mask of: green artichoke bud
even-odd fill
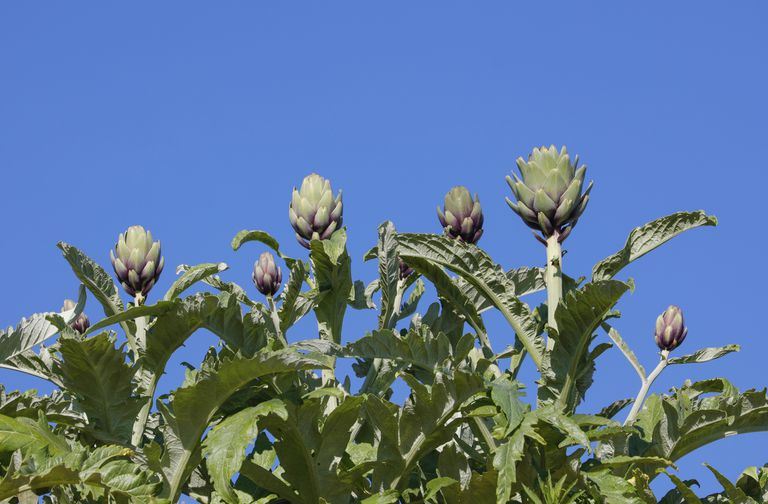
[[[687,335],[688,330],[685,325],[682,310],[677,306],[671,305],[656,319],[655,334],[655,340],[658,347],[663,351],[670,351],[675,349],[683,342]]]
[[[277,266],[273,255],[268,252],[263,252],[260,256],[258,261],[254,264],[254,268],[252,276],[253,281],[259,292],[266,296],[274,296],[281,287],[282,279],[281,267]]]
[[[586,208],[592,186],[592,181],[582,194],[582,190],[586,169],[585,165],[578,166],[579,161],[577,155],[572,163],[564,146],[559,153],[553,144],[550,148],[543,147],[534,149],[527,162],[520,158],[516,161],[522,177],[522,181],[515,173],[505,178],[517,201],[516,204],[507,198],[507,203],[513,211],[519,215],[528,226],[541,232],[546,239],[556,234],[559,242],[565,240]]]
[[[438,218],[444,229],[445,234],[452,238],[474,244],[478,242],[483,233],[482,227],[484,219],[481,206],[476,194],[474,200],[467,188],[463,186],[456,186],[446,194],[444,202],[444,211],[437,207]]]
[[[110,251],[110,257],[115,272],[124,290],[131,296],[137,298],[145,298],[158,279],[164,267],[164,259],[161,255],[161,246],[160,241],[153,241],[151,232],[137,225],[128,228],[124,233],[120,234],[114,251]]]
[[[85,313],[81,313],[76,319],[70,322],[69,326],[82,335],[90,326],[90,322],[88,318]],[[65,299],[61,310],[62,312],[67,311],[73,310],[76,306],[76,302],[70,299]]]
[[[334,199],[330,181],[315,173],[313,173],[304,178],[300,189],[293,188],[292,198],[289,208],[289,218],[299,243],[306,248],[310,248],[309,241],[316,239],[324,240],[330,237],[334,232],[342,227],[342,194],[340,190]]]

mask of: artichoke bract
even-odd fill
[[[472,244],[476,244],[482,236],[484,219],[481,206],[477,194],[473,199],[467,188],[463,186],[456,186],[446,194],[444,202],[444,211],[437,207],[438,218],[447,236]]]
[[[582,189],[585,178],[586,165],[578,166],[579,160],[577,155],[572,163],[565,146],[560,151],[553,145],[548,148],[544,147],[534,149],[526,162],[523,158],[518,158],[517,163],[522,179],[513,173],[505,178],[517,201],[513,203],[508,197],[506,200],[511,209],[521,217],[527,226],[541,232],[545,239],[556,235],[559,242],[565,240],[586,208],[592,186],[591,180],[582,194]]]
[[[143,300],[158,280],[164,266],[164,259],[161,255],[161,246],[160,241],[153,241],[151,232],[138,225],[128,227],[124,233],[120,234],[114,251],[110,251],[110,258],[115,272],[122,286],[127,293],[139,301]]]
[[[306,248],[310,248],[309,241],[318,239],[323,240],[328,238],[337,230],[341,228],[343,220],[342,211],[342,194],[340,190],[334,199],[330,181],[314,172],[303,179],[300,189],[293,188],[292,198],[289,208],[289,218],[299,243]]]
[[[400,280],[404,280],[412,274],[413,274],[414,270],[409,266],[401,259],[399,259],[399,278]]]
[[[252,276],[253,281],[259,292],[266,296],[274,296],[281,287],[282,279],[282,272],[280,267],[276,265],[274,257],[270,252],[263,252],[260,256],[258,261],[254,264],[254,268]]]
[[[685,325],[682,310],[677,306],[671,305],[657,318],[655,328],[655,341],[658,347],[663,351],[670,351],[675,349],[683,342],[687,335],[688,330]]]
[[[70,322],[69,326],[82,335],[90,327],[90,323],[89,319],[85,313],[81,313],[76,319]],[[62,312],[67,311],[73,310],[76,306],[76,302],[70,299],[65,299],[61,310]]]

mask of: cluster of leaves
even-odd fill
[[[0,399],[0,501],[67,503],[177,502],[183,493],[202,503],[384,504],[389,503],[590,503],[765,502],[768,497],[768,468],[750,468],[733,484],[712,468],[725,491],[700,499],[674,472],[676,460],[699,447],[735,433],[768,430],[768,399],[764,390],[740,392],[723,378],[686,384],[670,393],[650,396],[636,421],[624,426],[614,418],[631,400],[618,400],[597,413],[576,413],[591,384],[597,358],[615,342],[644,377],[644,372],[616,330],[607,325],[629,284],[614,278],[622,268],[685,230],[715,223],[703,212],[673,214],[633,230],[624,248],[596,265],[589,281],[566,279],[564,299],[554,314],[558,329],[545,325],[547,305],[530,308],[524,296],[545,289],[543,271],[538,268],[504,269],[475,245],[432,234],[398,234],[391,222],[380,226],[378,243],[364,258],[378,261],[379,277],[368,284],[353,279],[343,228],[327,239],[311,241],[308,261],[287,257],[264,231],[243,231],[232,240],[234,250],[253,240],[272,248],[291,272],[278,299],[271,307],[249,298],[244,288],[219,278],[227,265],[215,263],[179,267],[179,278],[155,304],[124,304],[109,273],[78,249],[62,242],[61,251],[83,286],[77,307],[69,312],[34,315],[0,334],[0,365],[46,379],[58,387],[54,394],[3,392]],[[221,340],[196,368],[190,366],[180,387],[162,396],[156,388],[172,355],[199,329],[209,330]],[[341,344],[346,309],[378,310],[377,326],[362,338]],[[516,336],[514,346],[501,351],[494,349],[482,316],[488,310],[499,310]],[[67,324],[83,310],[88,294],[103,307],[105,317],[80,335]],[[526,401],[517,374],[527,356],[540,372],[536,401]],[[319,338],[287,343],[292,325],[314,312]],[[670,360],[670,364],[704,362],[738,349],[732,345]],[[676,488],[658,501],[648,484],[659,474],[668,473]],[[337,358],[354,358],[359,381],[335,379]],[[391,401],[392,386],[400,378],[411,392],[402,406]],[[436,289],[438,300],[420,309],[428,281]],[[204,291],[184,296],[190,287],[205,284]],[[415,271],[402,279],[400,261]],[[596,341],[603,328],[610,338]]]

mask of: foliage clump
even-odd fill
[[[268,248],[255,263],[251,279],[267,302],[251,299],[246,288],[220,278],[227,264],[180,265],[171,288],[159,296],[155,286],[164,264],[159,243],[140,225],[122,233],[110,257],[118,282],[97,262],[67,242],[58,245],[81,284],[78,301],[67,301],[60,313],[37,313],[0,333],[0,365],[50,381],[57,389],[51,394],[3,391],[0,398],[0,501],[14,502],[81,503],[176,502],[184,494],[202,503],[384,504],[389,503],[625,503],[768,502],[768,468],[749,468],[733,483],[709,466],[724,491],[697,498],[693,481],[676,476],[675,462],[695,449],[729,435],[768,429],[768,398],[765,391],[739,391],[724,378],[688,382],[666,393],[650,393],[655,379],[667,366],[706,362],[739,349],[736,345],[699,349],[688,355],[675,354],[688,333],[681,310],[673,305],[657,319],[655,335],[661,358],[649,375],[616,329],[617,304],[632,285],[615,277],[622,268],[684,231],[717,223],[703,211],[674,213],[633,230],[623,248],[595,265],[590,278],[566,276],[560,245],[584,214],[592,183],[583,189],[586,167],[571,161],[565,149],[542,147],[518,163],[522,177],[507,178],[516,199],[507,203],[546,246],[546,267],[503,268],[478,246],[484,219],[479,199],[462,186],[450,190],[438,215],[443,234],[398,233],[390,221],[379,226],[377,243],[364,257],[378,262],[378,277],[367,283],[353,280],[340,192],[334,195],[329,181],[313,173],[292,193],[289,221],[309,257],[289,258],[267,231],[245,230],[234,236],[233,250],[251,241]],[[637,398],[619,398],[596,413],[578,410],[591,385],[599,356],[613,347],[622,352],[641,380]],[[190,365],[183,382],[169,394],[158,394],[157,385],[172,355],[201,328],[220,338],[197,367]],[[341,335],[346,310],[376,310],[376,323],[366,335]],[[482,315],[491,309],[500,312],[516,337],[512,346],[498,349]],[[290,329],[307,315],[317,319],[317,338],[296,340]],[[659,474],[667,474],[675,488],[660,499],[649,486]],[[521,384],[517,373],[528,358],[540,374],[536,384]],[[411,392],[402,406],[390,400],[394,381],[400,378]],[[355,379],[336,376],[338,358],[354,358]],[[532,308],[524,299],[545,290],[547,301]],[[428,284],[437,292],[435,301],[425,305]],[[99,304],[106,315],[97,321],[93,304]],[[632,403],[623,423],[616,417]],[[132,297],[125,304],[117,285]],[[83,315],[87,299],[91,318]]]

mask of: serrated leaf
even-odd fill
[[[340,344],[342,325],[348,302],[348,296],[353,284],[351,274],[351,261],[346,250],[346,234],[345,229],[337,230],[328,240],[311,240],[310,260],[314,268],[318,293],[318,299],[314,308],[318,322],[321,338]]]
[[[314,300],[303,296],[301,291],[308,274],[308,268],[306,263],[302,261],[296,261],[290,269],[289,277],[280,295],[281,304],[278,313],[280,321],[280,329],[283,334],[287,332],[289,328],[310,311],[314,305]]]
[[[639,258],[685,231],[703,226],[717,226],[717,217],[707,215],[703,210],[694,212],[680,212],[657,219],[633,230],[630,234],[623,248],[594,266],[592,274],[593,281],[610,279],[631,262]]]
[[[177,270],[177,274],[182,272],[182,276],[177,279],[171,286],[166,293],[163,300],[171,300],[178,297],[184,291],[196,283],[228,269],[228,264],[221,262],[219,263],[204,263],[193,266],[181,265]]]
[[[732,344],[721,347],[713,347],[701,349],[692,354],[679,357],[670,358],[668,362],[670,364],[677,364],[700,363],[711,361],[719,358],[730,353],[740,351],[740,346],[736,344]]]
[[[378,286],[381,294],[381,306],[378,323],[380,329],[392,328],[396,320],[393,315],[400,308],[397,294],[399,285],[399,261],[397,253],[397,233],[392,222],[386,221],[378,228],[378,242],[377,249],[379,280]]]
[[[296,260],[285,255],[280,251],[279,244],[268,232],[259,230],[242,230],[236,234],[231,243],[232,248],[236,251],[245,243],[253,241],[261,242],[269,247],[281,257],[289,268],[292,268],[296,261]]]

